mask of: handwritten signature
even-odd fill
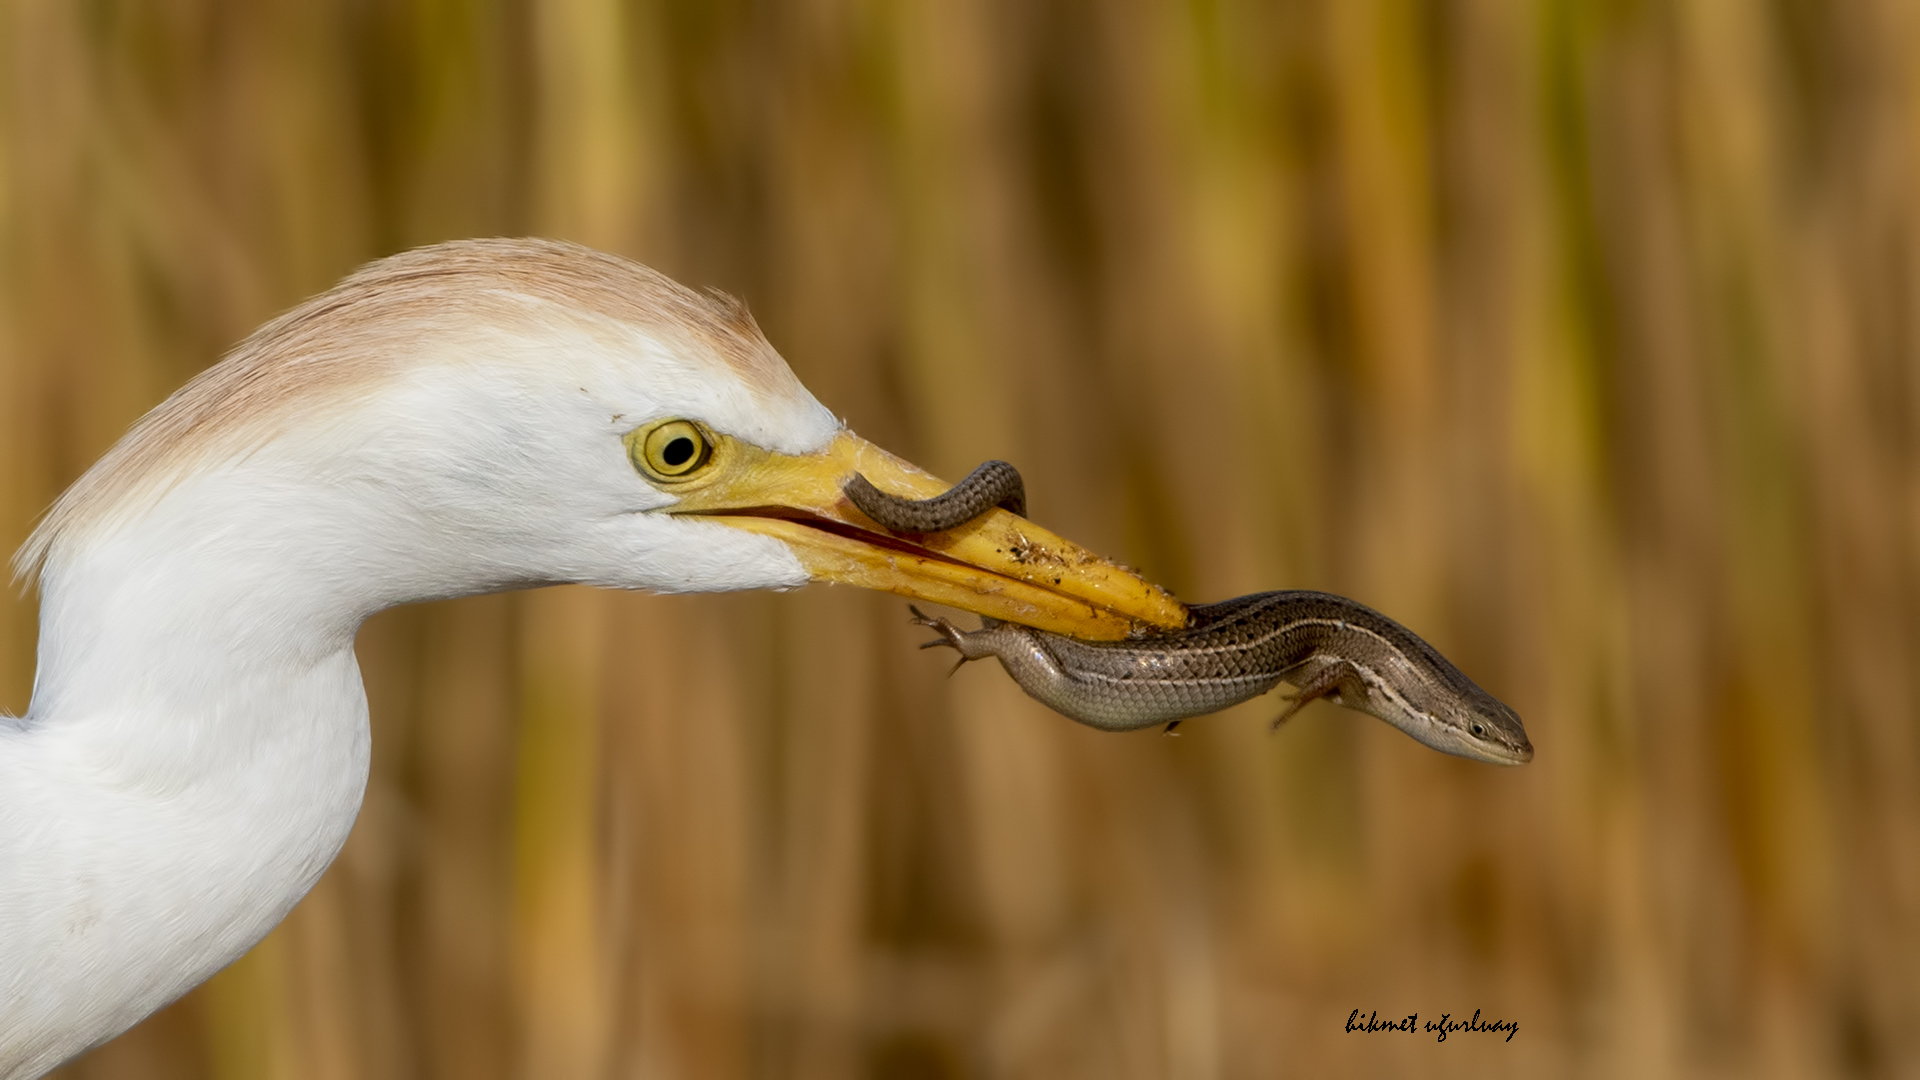
[[[1438,1020],[1428,1020],[1421,1026],[1417,1012],[1398,1019],[1379,1020],[1377,1010],[1364,1018],[1359,1017],[1359,1009],[1354,1009],[1345,1023],[1346,1033],[1398,1032],[1411,1034],[1423,1031],[1437,1034],[1437,1042],[1445,1042],[1449,1034],[1456,1032],[1469,1032],[1506,1033],[1505,1042],[1510,1042],[1518,1029],[1517,1021],[1481,1021],[1481,1010],[1477,1009],[1468,1021],[1453,1020],[1450,1013],[1442,1013]]]

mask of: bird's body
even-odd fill
[[[41,589],[40,657],[30,710],[0,722],[0,1079],[32,1077],[124,1029],[238,957],[284,917],[335,857],[358,811],[369,765],[369,713],[351,645],[366,617],[393,604],[564,582],[667,592],[795,587],[811,580],[843,580],[954,602],[960,569],[997,581],[981,612],[998,615],[1014,595],[1047,609],[1090,610],[946,555],[920,565],[892,548],[873,556],[856,538],[862,519],[828,498],[855,466],[912,495],[945,487],[856,439],[801,386],[735,303],[690,292],[639,266],[566,244],[477,240],[412,253],[377,263],[268,326],[150,415],[57,504],[21,556]],[[662,475],[636,437],[677,416],[708,443],[695,471]]]

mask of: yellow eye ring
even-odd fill
[[[670,420],[658,424],[629,440],[629,455],[635,465],[645,473],[663,480],[684,480],[699,471],[711,459],[712,441],[698,425],[686,420]]]

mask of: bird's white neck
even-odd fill
[[[743,316],[630,269],[610,272],[622,287],[602,290],[580,276],[592,256],[521,244],[506,273],[441,294],[426,271],[348,285],[277,323],[157,410],[62,500],[25,551],[42,558],[40,663],[28,716],[0,721],[0,1080],[34,1076],[122,1030],[244,953],[306,893],[344,842],[361,802],[369,764],[369,718],[351,643],[364,618],[393,604],[565,581],[661,591],[798,587],[810,574],[783,541],[710,521],[679,521],[662,512],[678,500],[643,477],[623,440],[648,420],[690,415],[767,454],[816,454],[840,434],[840,424],[799,386]],[[620,321],[637,294],[665,305],[644,327]],[[615,314],[564,304],[548,295],[584,296]]]
[[[402,565],[383,565],[378,538],[327,534],[394,524],[357,521],[345,507],[314,506],[331,497],[324,486],[253,498],[240,505],[225,497],[250,485],[215,482],[173,493],[135,528],[107,537],[48,569],[42,585],[41,656],[32,706],[24,719],[0,726],[0,1077],[29,1076],[122,1029],[236,958],[274,926],[314,883],[344,842],[362,798],[370,758],[366,702],[351,646],[365,615],[407,596]]]

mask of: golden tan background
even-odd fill
[[[1916,1076],[1920,1041],[1920,9],[1910,3],[1104,0],[9,0],[0,145],[0,540],[14,547],[47,503],[140,414],[258,323],[373,256],[456,236],[535,233],[581,240],[743,296],[806,383],[863,434],[951,478],[996,455],[1023,467],[1036,517],[1200,600],[1289,585],[1347,592],[1416,627],[1526,718],[1540,756],[1518,771],[1441,758],[1367,718],[1319,705],[1270,739],[1271,699],[1162,737],[1099,735],[1043,711],[986,664],[947,678],[896,599],[850,592],[663,598],[558,590],[401,609],[372,620],[360,641],[375,717],[375,770],[363,816],[339,863],[277,933],[209,985],[61,1075],[79,1078],[1662,1076]],[[1517,1020],[1517,1038],[1343,1035],[1352,1008]],[[0,706],[26,707],[34,636],[31,596],[0,618]]]

